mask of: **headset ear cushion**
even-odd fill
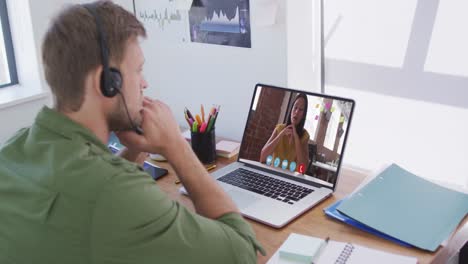
[[[119,70],[118,70],[114,68],[110,68],[109,71],[109,75],[107,75],[107,80],[106,79],[106,75],[105,71],[102,71],[101,82],[101,89],[104,96],[109,97],[114,97],[121,90],[122,86],[122,76]],[[106,81],[107,81],[107,85],[106,86]]]
[[[110,68],[110,85],[118,92],[121,90],[123,81],[121,73],[118,69],[114,68]]]

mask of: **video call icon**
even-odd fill
[[[280,158],[278,156],[274,161],[274,167],[277,167],[275,168],[279,167],[279,166],[281,162]]]
[[[304,174],[305,172],[305,165],[304,164],[300,164],[298,168],[299,173]]]
[[[283,170],[287,170],[289,164],[289,169],[291,172],[295,172],[297,168],[299,173],[304,174],[305,172],[305,166],[304,164],[300,164],[298,168],[297,165],[297,163],[293,161],[290,162],[287,160],[286,159],[282,161],[281,160],[279,157],[276,157],[273,161],[273,157],[272,155],[268,155],[266,159],[266,165],[270,166],[272,165],[277,168],[281,165],[281,167]]]
[[[296,161],[295,163],[294,161],[290,163],[289,169],[292,173],[293,172],[295,171],[297,166]]]
[[[273,158],[272,154],[271,156],[270,154],[266,159],[266,164],[269,166],[271,166]]]

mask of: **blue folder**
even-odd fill
[[[411,247],[413,246],[409,244],[397,239],[387,235],[363,224],[348,217],[340,213],[336,208],[340,205],[343,200],[339,200],[333,204],[328,207],[324,209],[324,213],[329,217],[357,228],[361,230],[365,231],[369,233],[385,239],[406,247]]]
[[[340,213],[388,235],[406,242],[416,247],[434,252],[444,240],[448,238],[468,212],[468,194],[449,189],[426,180],[396,165],[392,164],[357,192],[350,196],[337,207]]]

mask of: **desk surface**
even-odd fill
[[[251,220],[248,220],[255,231],[259,241],[264,247],[267,252],[267,256],[258,255],[258,263],[265,263],[292,232],[324,238],[328,236],[333,240],[355,243],[372,248],[378,249],[397,254],[416,257],[419,264],[432,263],[445,263],[448,257],[446,248],[440,248],[433,253],[413,248],[407,248],[388,241],[351,227],[340,222],[328,219],[323,212],[324,208],[330,205],[334,202],[344,197],[356,188],[366,175],[352,170],[344,168],[341,172],[336,192],[330,197],[289,224],[281,229],[276,229],[256,222]],[[182,195],[177,191],[182,184],[175,184],[176,176],[175,172],[167,162],[157,162],[158,165],[169,170],[168,175],[161,178],[157,182],[161,189],[165,191],[172,199],[176,200],[193,211],[194,209],[192,202],[187,196]],[[216,170],[223,167],[236,160],[236,157],[228,159],[218,157]],[[468,219],[466,217],[458,228],[459,230],[463,226],[468,226]]]

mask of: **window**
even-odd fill
[[[0,0],[0,88],[16,84],[18,83],[18,79],[17,75],[15,58],[14,53],[13,46],[7,9],[6,0]]]
[[[333,104],[329,107],[325,107],[327,111],[329,111],[330,116],[324,142],[324,146],[328,149],[332,151],[334,150],[335,143],[339,124],[340,123],[341,113],[341,108],[337,105],[337,100],[333,100]]]
[[[319,121],[320,121],[321,107],[323,104],[323,98],[309,96],[308,99],[309,100],[308,105],[308,111],[304,128],[307,130],[310,136],[310,140],[316,141],[316,136],[317,136]]]

